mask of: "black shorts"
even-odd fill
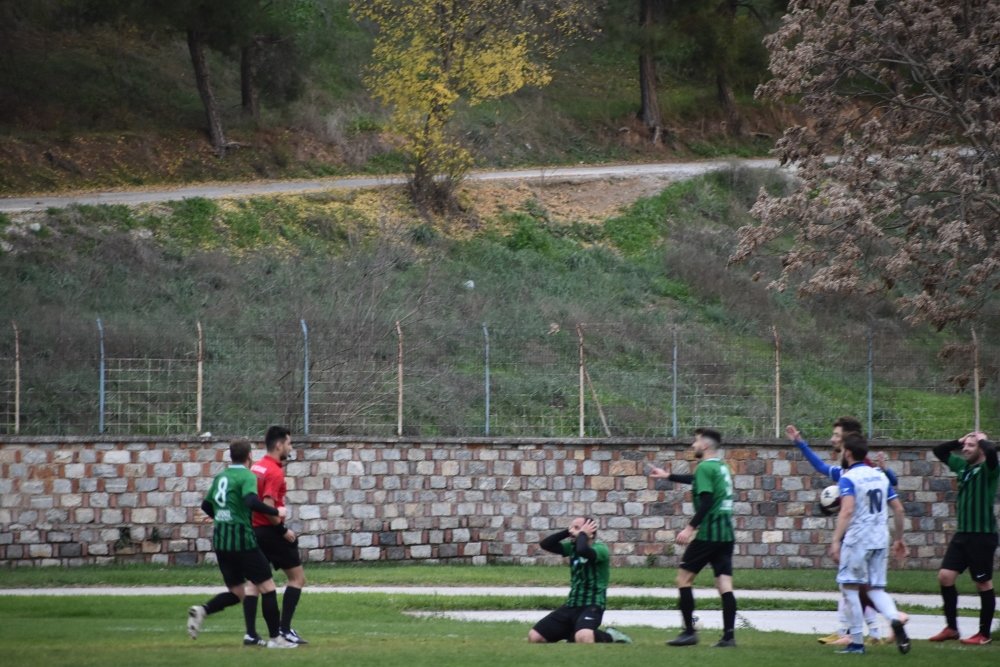
[[[968,569],[973,580],[980,583],[992,580],[993,573],[994,555],[998,545],[998,535],[994,533],[959,533],[955,534],[948,546],[940,568],[961,573]]]
[[[231,588],[242,584],[248,580],[256,585],[264,582],[272,578],[272,573],[265,556],[258,548],[253,550],[232,552],[224,551],[216,551],[218,566],[222,574],[226,587]]]
[[[712,565],[715,577],[726,575],[730,576],[733,574],[732,559],[734,548],[734,542],[716,542],[704,541],[695,539],[689,544],[684,553],[679,567],[687,571],[697,574],[708,564]]]
[[[564,605],[550,613],[536,623],[533,629],[550,643],[564,640],[574,643],[576,631],[586,629],[595,630],[601,625],[604,609],[598,606],[570,607]]]
[[[270,526],[258,526],[253,529],[260,549],[274,568],[285,570],[297,567],[302,565],[301,557],[298,546],[298,539],[291,543]]]

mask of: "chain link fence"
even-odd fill
[[[299,330],[235,333],[194,328],[153,337],[115,331],[113,323],[95,328],[92,341],[65,341],[14,328],[0,343],[0,431],[6,434],[73,435],[91,434],[152,435],[212,433],[255,435],[272,423],[283,423],[299,433],[371,436],[685,437],[697,426],[714,426],[729,437],[780,438],[786,422],[817,438],[824,437],[836,416],[856,415],[877,439],[940,439],[954,437],[977,426],[988,433],[1000,427],[999,353],[980,338],[963,341],[941,335],[867,329],[819,336],[776,328],[718,333],[693,325],[652,326],[629,323],[550,324],[537,330],[472,323],[443,333],[391,322],[352,332],[313,330],[302,320]]]

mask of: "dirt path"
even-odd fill
[[[0,213],[15,213],[65,207],[76,204],[89,205],[112,204],[133,205],[162,202],[193,198],[221,199],[280,194],[297,194],[330,190],[379,188],[404,182],[403,177],[382,176],[378,177],[330,178],[299,180],[222,183],[149,189],[5,198],[0,198]],[[772,159],[731,159],[676,163],[575,167],[546,167],[503,171],[473,172],[468,178],[469,182],[480,183],[498,182],[543,184],[550,183],[579,183],[604,179],[619,181],[645,181],[652,184],[686,179],[732,166],[750,168],[774,168],[778,166],[777,161]]]

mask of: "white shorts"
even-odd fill
[[[874,588],[886,588],[887,582],[888,549],[869,549],[848,545],[842,545],[840,555],[840,562],[836,580],[838,584],[850,584],[867,585]]]

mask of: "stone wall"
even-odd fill
[[[536,542],[549,532],[564,528],[575,515],[593,515],[617,565],[677,565],[674,537],[692,514],[689,486],[649,481],[643,469],[649,462],[674,463],[674,472],[688,470],[687,445],[664,440],[370,439],[315,437],[296,440],[296,460],[287,464],[291,517],[287,522],[299,535],[304,557],[313,562],[396,560],[533,563],[554,558],[540,553]],[[52,438],[0,436],[0,562],[17,565],[61,565],[138,561],[191,565],[210,557],[211,526],[198,508],[213,475],[227,465],[229,441],[170,438]],[[817,513],[817,492],[831,482],[815,474],[794,447],[774,442],[727,444],[723,453],[735,476],[736,568],[833,567],[824,554],[834,520]],[[907,510],[911,568],[936,569],[954,525],[954,476],[933,458],[929,443],[878,443],[900,480],[899,489]]]

